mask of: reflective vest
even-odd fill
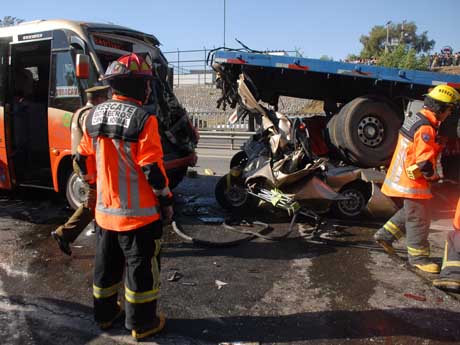
[[[426,179],[435,174],[437,157],[441,149],[440,145],[435,142],[436,138],[438,123],[434,113],[426,109],[424,109],[414,115],[406,117],[402,127],[399,133],[398,142],[381,191],[388,196],[415,199],[428,199],[432,198],[430,184]],[[406,169],[415,164],[418,166],[423,175],[413,180],[407,176]]]
[[[460,199],[459,199],[454,217],[453,224],[455,229],[459,231],[460,231]]]
[[[160,171],[164,176],[166,187],[168,182],[163,165],[163,155],[157,120],[141,108],[140,104],[131,99],[114,95],[113,99],[100,104],[92,109],[87,117],[84,135],[78,149],[79,154],[85,156],[94,156],[96,162],[97,182],[97,200],[95,212],[96,221],[102,228],[117,231],[127,231],[136,229],[159,219],[160,215],[158,200],[141,167],[154,163],[161,167]]]

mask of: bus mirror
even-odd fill
[[[88,79],[89,77],[89,56],[84,54],[77,54],[76,57],[76,74],[77,78],[82,79]]]

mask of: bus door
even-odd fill
[[[19,42],[11,45],[11,61],[10,72],[12,93],[10,101],[11,105],[10,129],[11,135],[11,149],[10,160],[13,164],[13,174],[16,184],[27,186],[52,187],[48,137],[48,99],[50,72],[51,48],[51,37],[46,37],[41,40],[35,40],[36,37],[42,37],[38,34],[19,36]]]
[[[8,161],[8,142],[7,140],[8,136],[7,125],[11,107],[8,103],[8,99],[9,89],[8,85],[9,81],[8,75],[9,71],[9,51],[11,38],[0,38],[0,189],[12,189],[12,183],[10,177],[10,165]]]

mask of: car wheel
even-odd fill
[[[258,200],[254,197],[249,194],[243,184],[239,183],[233,179],[230,178],[232,177],[228,174],[220,178],[216,185],[215,190],[215,196],[217,201],[223,208],[234,211],[241,212],[247,211],[251,211],[253,207],[257,206]]]
[[[367,201],[368,203],[371,193],[371,188],[370,184],[363,181],[355,181],[346,185],[340,190],[340,194],[348,198],[348,200],[339,200],[332,204],[331,208],[331,212],[336,216],[342,218],[352,219],[360,217],[366,209]]]
[[[247,154],[243,151],[239,151],[233,156],[230,162],[230,169],[234,168],[233,167],[245,165],[245,164],[248,160]]]

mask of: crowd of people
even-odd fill
[[[453,51],[442,51],[429,56],[429,66],[431,70],[437,67],[454,66],[460,66],[460,51],[454,53]],[[374,65],[378,64],[378,58],[373,57],[371,58],[363,58],[347,59],[343,62],[358,64]]]
[[[378,62],[378,58],[374,57],[370,58],[361,58],[351,59],[347,59],[343,62],[358,64],[376,65]]]
[[[430,56],[430,68],[432,69],[437,67],[450,66],[459,66],[460,64],[460,51],[455,53],[451,52],[444,52],[436,53]]]

